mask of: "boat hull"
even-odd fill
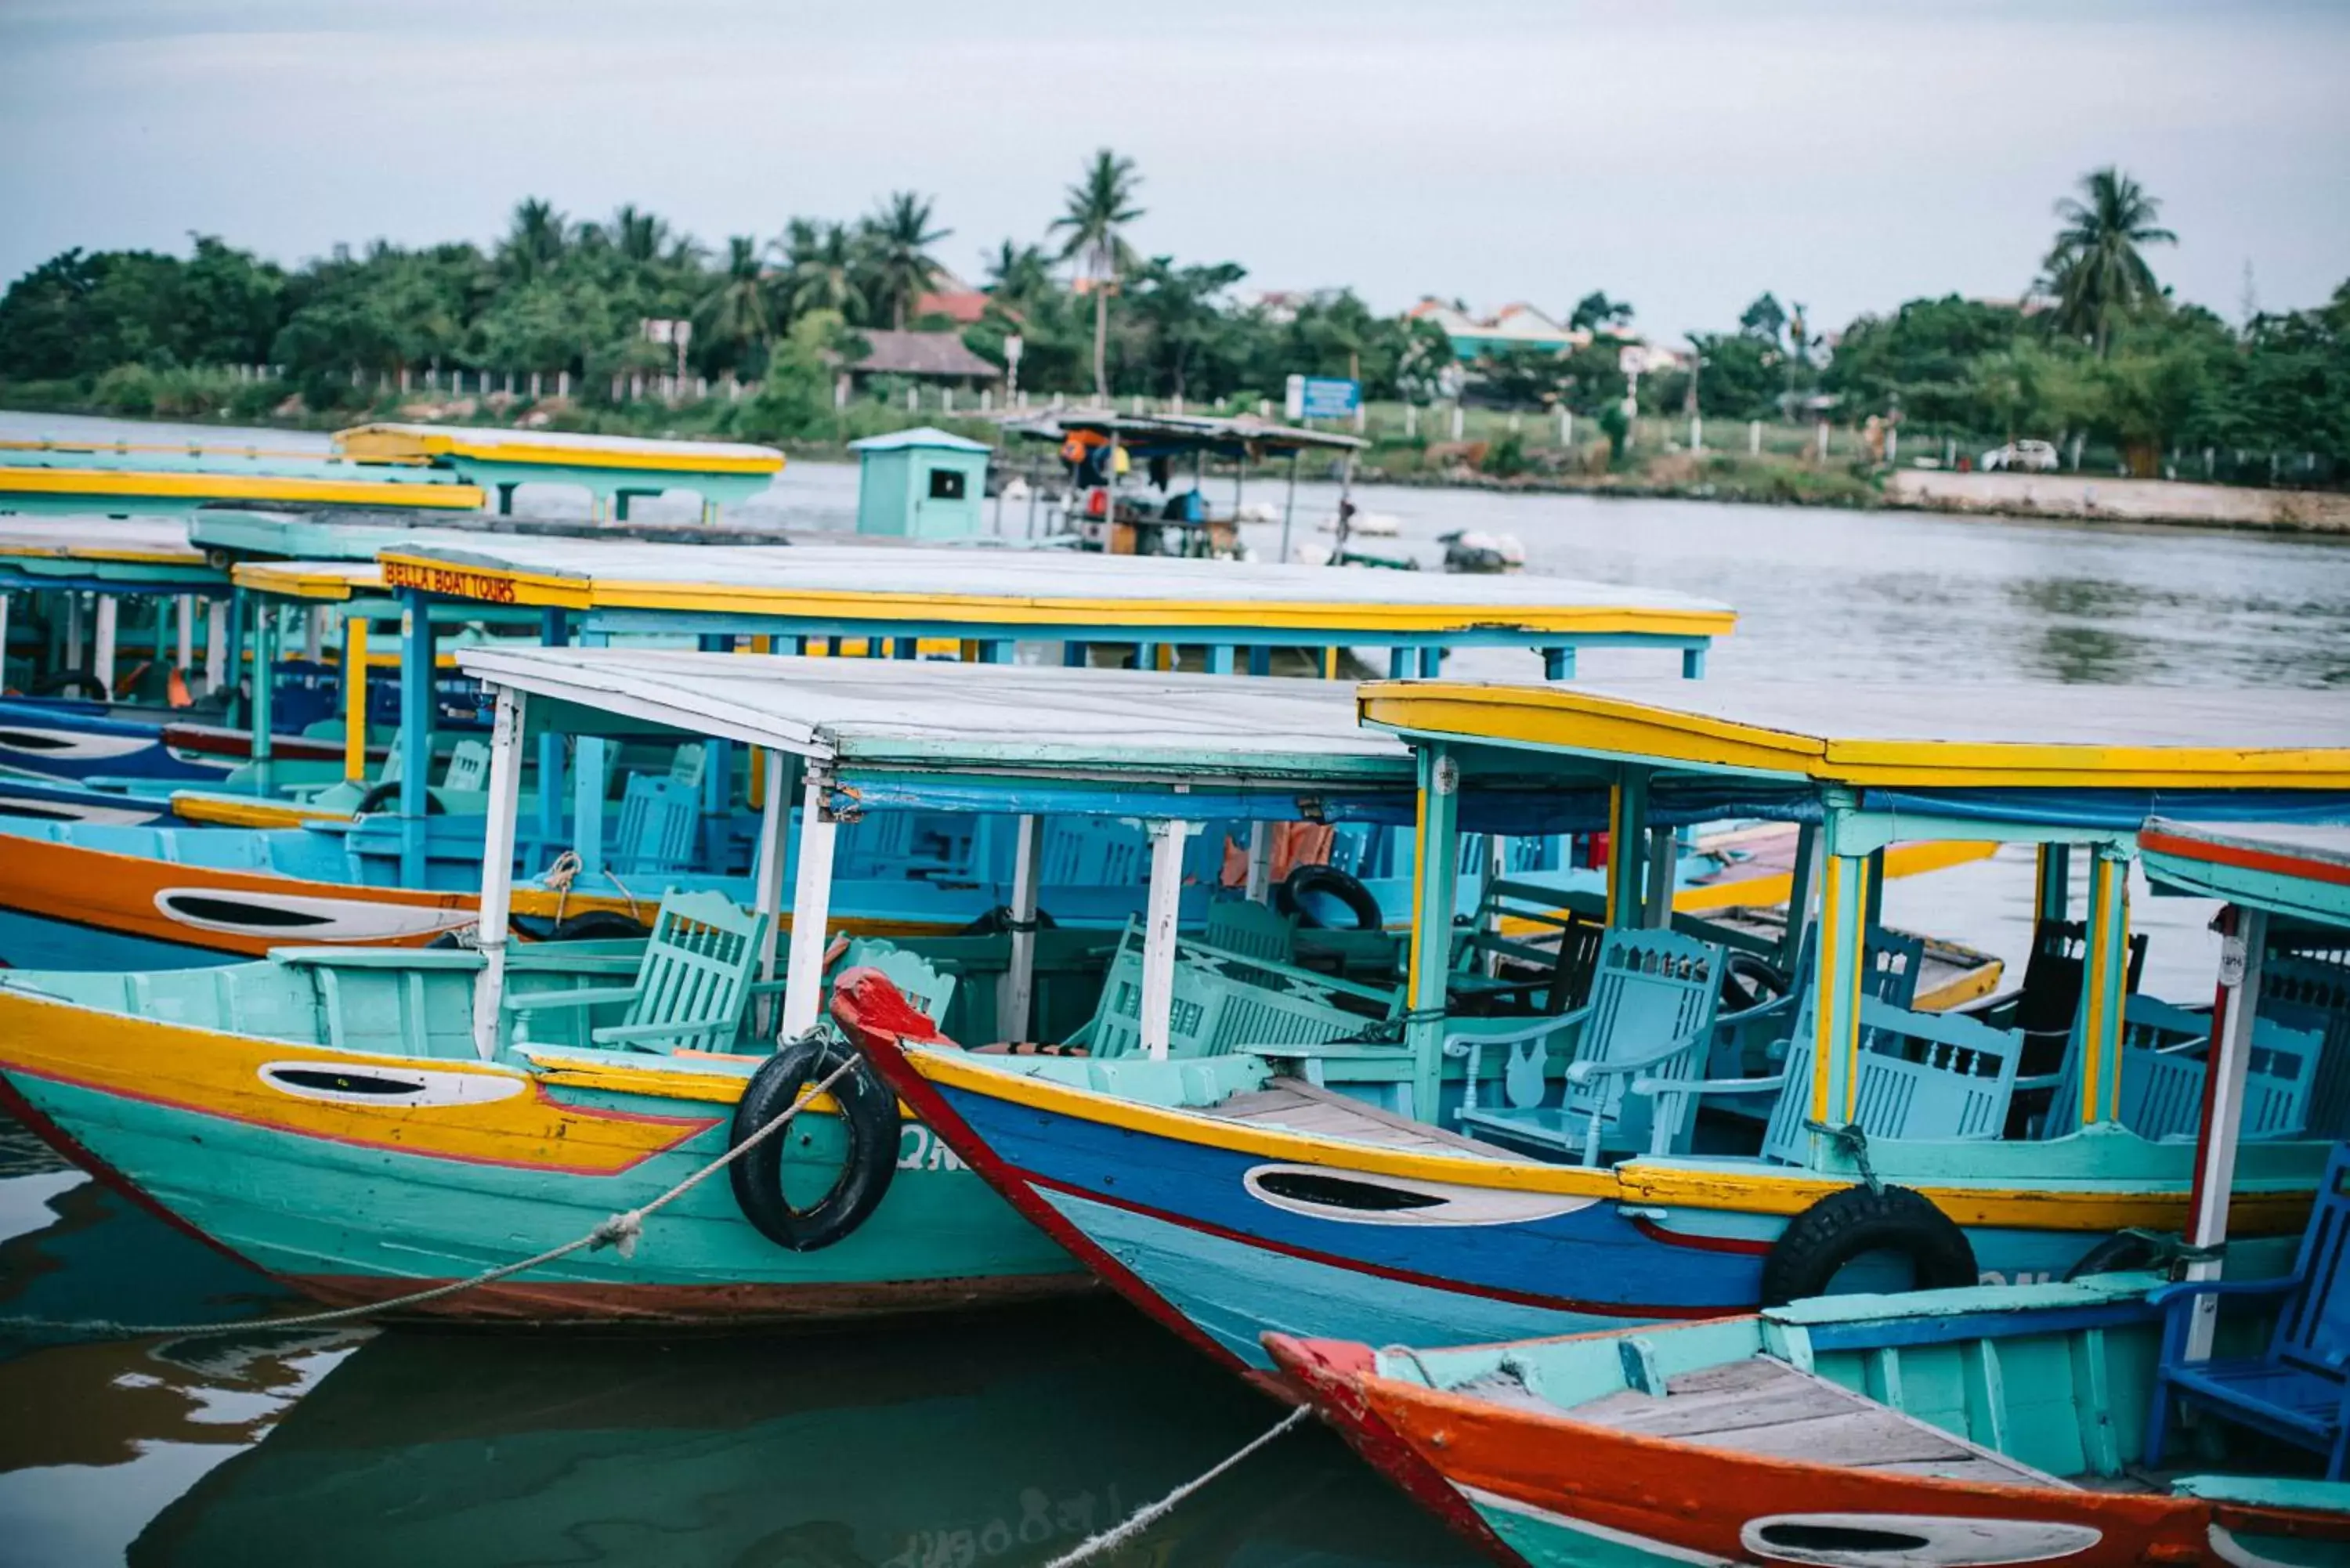
[[[1259,1340],[1266,1332],[1382,1343],[1441,1344],[1567,1334],[1753,1311],[1769,1248],[1789,1219],[1848,1181],[1794,1168],[1762,1166],[1668,1186],[1657,1169],[1635,1164],[1595,1170],[1451,1151],[1409,1152],[1155,1106],[1043,1080],[896,1034],[858,1013],[868,998],[844,987],[834,1008],[905,1102],[1031,1219],[1146,1311],[1242,1372],[1263,1379],[1274,1368]],[[2186,1197],[2183,1164],[2177,1186],[2117,1200],[2110,1187],[2018,1193],[1927,1190],[1967,1231],[1988,1283],[2056,1272],[2123,1225],[2178,1225]],[[2308,1197],[2275,1194],[2275,1213],[2244,1211],[2245,1231],[2296,1223]],[[1299,1198],[1295,1174],[1337,1193],[1326,1201]]]
[[[1994,1485],[1740,1452],[1594,1425],[1381,1376],[1367,1345],[1275,1339],[1277,1358],[1325,1419],[1402,1490],[1504,1562],[1532,1568],[1683,1568],[1693,1563],[1797,1563],[1847,1568],[1895,1563],[1918,1568],[1975,1568],[2025,1563],[2112,1568],[2151,1563],[2310,1563],[2350,1562],[2350,1516],[2311,1510],[2237,1505],[2189,1497],[2051,1486]]]
[[[333,1049],[115,1013],[0,987],[0,1072],[12,1109],[62,1152],[225,1251],[306,1293],[336,1304],[380,1300],[474,1274],[558,1245],[658,1197],[723,1152],[748,1064],[702,1072],[534,1071],[503,1064]],[[582,1251],[487,1290],[466,1292],[419,1309],[439,1315],[516,1321],[688,1324],[838,1318],[1024,1299],[1082,1287],[1085,1275],[917,1125],[908,1124],[889,1194],[865,1224],[830,1248],[798,1253],[772,1245],[740,1213],[725,1180],[708,1180],[649,1220],[632,1258],[614,1249]],[[843,1133],[832,1116],[810,1112],[786,1153],[795,1192],[822,1185],[837,1164]],[[421,1085],[415,1096],[386,1101],[328,1087],[350,1077]]]

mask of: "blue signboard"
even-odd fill
[[[1346,420],[1354,417],[1362,401],[1360,382],[1347,379],[1290,375],[1286,380],[1285,416],[1291,419]]]

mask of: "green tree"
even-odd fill
[[[1077,182],[1066,189],[1065,212],[1050,228],[1068,231],[1061,259],[1078,258],[1094,294],[1094,375],[1096,397],[1107,400],[1108,394],[1107,355],[1108,295],[1134,257],[1121,233],[1125,226],[1141,218],[1144,211],[1134,203],[1140,179],[1132,160],[1117,156],[1107,148],[1100,149]]]
[[[2063,223],[2043,265],[2044,286],[2058,301],[2054,322],[2060,329],[2091,340],[2100,359],[2106,356],[2115,327],[2121,319],[2160,300],[2160,288],[2139,247],[2158,244],[2176,244],[2176,234],[2156,224],[2161,203],[2117,169],[2110,166],[2085,175],[2079,182],[2081,198],[2062,198],[2054,209]]]
[[[1741,316],[1739,324],[1741,334],[1776,346],[1788,326],[1788,316],[1773,293],[1766,291],[1749,305]]]
[[[782,244],[785,265],[784,288],[791,313],[795,316],[816,311],[830,311],[847,318],[860,317],[870,305],[866,286],[867,265],[856,234],[845,224],[795,217],[789,222]]]
[[[500,246],[500,261],[514,277],[525,281],[536,277],[562,260],[570,245],[566,218],[548,202],[536,198],[526,198],[515,207],[508,234]]]
[[[932,202],[910,191],[894,192],[875,215],[866,221],[863,231],[873,275],[873,305],[889,318],[892,327],[902,331],[917,300],[932,286],[941,268],[927,249],[951,234],[951,230],[931,228]]]
[[[727,260],[711,283],[695,315],[697,348],[711,369],[741,371],[749,369],[766,347],[775,327],[758,240],[746,234],[729,238]]]
[[[1584,330],[1604,335],[1617,332],[1628,327],[1634,314],[1633,306],[1627,302],[1613,300],[1603,291],[1593,291],[1577,303],[1570,317],[1569,327],[1575,330]]]

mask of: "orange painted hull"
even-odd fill
[[[1379,1376],[1368,1346],[1268,1335],[1275,1360],[1359,1453],[1406,1490],[1504,1562],[1549,1568],[1572,1557],[1534,1555],[1505,1545],[1488,1519],[1557,1523],[1560,1535],[1599,1536],[1665,1562],[1794,1563],[1817,1559],[1774,1555],[1755,1546],[1748,1527],[1789,1511],[2044,1526],[2077,1532],[2078,1547],[2031,1559],[2081,1568],[2223,1561],[2214,1543],[2245,1534],[2350,1542],[2350,1517],[2219,1503],[2193,1498],[2065,1489],[1983,1485],[1745,1454],[1604,1428]]]

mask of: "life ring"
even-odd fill
[[[1338,905],[1353,919],[1353,929],[1378,930],[1385,927],[1384,910],[1363,883],[1347,872],[1330,866],[1311,864],[1296,867],[1274,889],[1274,907],[1280,914],[1295,916],[1305,928],[1319,929],[1342,929],[1331,918],[1339,913]]]
[[[784,1190],[782,1169],[784,1144],[798,1134],[792,1128],[772,1135],[733,1162],[729,1176],[736,1200],[747,1219],[765,1238],[793,1251],[811,1251],[829,1246],[854,1232],[882,1201],[894,1178],[901,1142],[898,1100],[859,1054],[852,1070],[832,1084],[829,1094],[839,1108],[849,1147],[840,1173],[828,1189],[810,1205],[795,1205]],[[823,1080],[852,1055],[852,1048],[821,1028],[786,1044],[754,1073],[737,1106],[729,1147],[738,1147],[795,1103],[807,1085]]]
[[[50,676],[36,683],[31,693],[37,696],[61,696],[78,692],[90,701],[103,703],[111,701],[112,694],[96,674],[85,670],[68,670]]]
[[[1853,1186],[1829,1194],[1797,1215],[1770,1249],[1762,1273],[1762,1305],[1768,1307],[1825,1293],[1837,1273],[1857,1258],[1871,1252],[1895,1252],[1908,1258],[1913,1267],[1915,1289],[1942,1289],[1972,1286],[1979,1282],[1979,1270],[1970,1242],[1961,1229],[1919,1193],[1908,1188]]]
[[[397,806],[401,788],[400,781],[391,780],[377,784],[367,791],[354,808],[353,815],[364,815],[380,812],[388,805]],[[426,815],[445,815],[445,808],[428,788],[426,794]]]

